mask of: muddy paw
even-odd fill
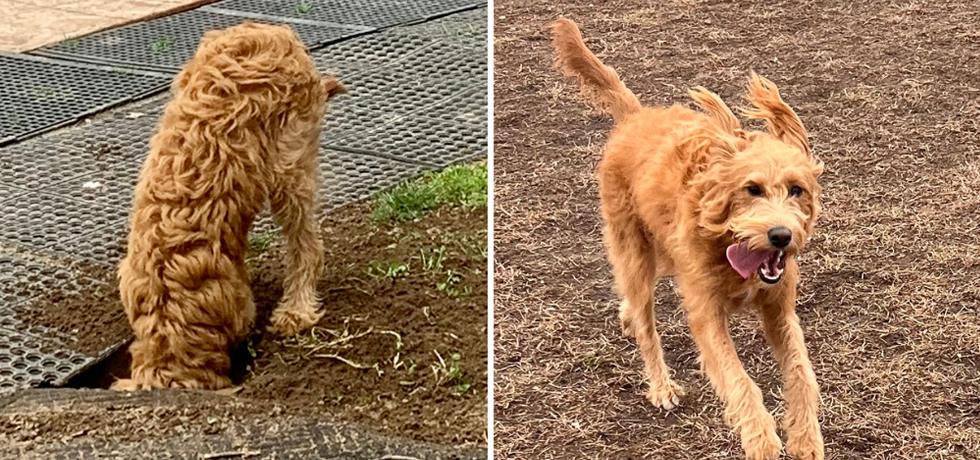
[[[781,442],[775,431],[775,424],[770,421],[771,427],[759,430],[752,430],[748,433],[743,429],[742,441],[747,460],[770,460],[779,458],[781,451]],[[766,413],[767,417],[770,414]]]
[[[683,388],[669,380],[665,383],[657,386],[651,386],[647,394],[647,398],[654,406],[669,410],[679,406],[680,398],[685,394]]]
[[[323,316],[324,312],[311,309],[300,311],[277,309],[273,313],[270,319],[270,324],[267,329],[270,333],[281,336],[292,336],[307,330],[316,324]]]

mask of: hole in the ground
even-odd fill
[[[64,386],[70,388],[95,388],[108,389],[116,380],[130,377],[131,358],[126,344],[99,362],[70,379]],[[241,384],[248,377],[248,367],[252,364],[253,358],[249,350],[249,340],[244,340],[232,353],[232,369],[231,376],[235,385]],[[251,339],[256,343],[260,340],[260,336]]]
[[[65,387],[74,388],[100,388],[107,389],[116,379],[128,377],[131,360],[128,351],[128,344],[125,346],[121,346],[114,352],[99,362],[71,378],[65,385]]]

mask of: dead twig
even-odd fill
[[[354,362],[335,354],[317,354],[311,356],[321,358],[335,359],[357,369],[371,369],[375,366],[362,365]]]
[[[258,451],[228,451],[226,452],[210,453],[201,455],[201,460],[208,460],[237,457],[242,458],[246,458],[256,456],[262,453]]]

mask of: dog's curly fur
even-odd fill
[[[195,55],[173,82],[173,94],[154,137],[135,192],[127,254],[119,269],[121,299],[134,332],[131,378],[117,381],[112,388],[126,390],[172,387],[214,389],[230,386],[230,350],[246,336],[255,316],[245,261],[248,230],[256,215],[268,202],[287,239],[288,270],[284,295],[271,317],[270,331],[288,336],[312,326],[322,317],[314,287],[322,266],[323,248],[315,218],[319,180],[318,152],[321,121],[330,97],[346,90],[334,78],[321,78],[303,44],[288,27],[248,24],[206,33]]]
[[[643,356],[650,385],[648,400],[656,406],[671,410],[684,392],[669,376],[655,324],[653,293],[658,279],[675,274],[692,333],[699,349],[702,368],[726,406],[725,420],[740,433],[746,456],[751,459],[777,459],[781,449],[774,419],[764,407],[761,390],[748,376],[738,358],[728,327],[729,315],[742,308],[752,309],[761,316],[766,336],[783,371],[785,384],[787,453],[802,459],[824,459],[824,446],[818,422],[819,389],[811,367],[795,307],[799,272],[795,258],[812,234],[819,210],[821,163],[813,157],[803,125],[792,109],[783,102],[774,83],[753,74],[748,86],[748,98],[754,108],[744,112],[747,117],[766,120],[769,133],[744,131],[735,116],[720,98],[702,87],[689,92],[704,114],[677,105],[669,108],[644,108],[634,94],[625,87],[614,70],[602,64],[585,46],[576,24],[564,18],[552,25],[558,65],[569,75],[577,77],[588,99],[612,114],[616,121],[598,171],[605,239],[617,286],[624,299],[620,314],[624,333],[635,337]],[[726,260],[726,249],[735,244],[779,255],[769,231],[780,226],[791,230],[791,241],[784,248],[786,260],[781,282],[764,283],[756,273],[744,279]]]

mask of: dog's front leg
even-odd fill
[[[788,437],[786,447],[787,453],[797,458],[808,460],[824,460],[824,444],[818,421],[819,389],[808,355],[798,317],[795,312],[795,292],[788,292],[762,305],[762,317],[766,336],[773,348],[775,356],[782,370],[784,378],[784,393],[787,404],[784,424]]]
[[[705,289],[687,289],[695,295],[685,293],[691,331],[701,354],[702,371],[707,375],[718,395],[726,403],[725,418],[727,423],[740,433],[746,457],[751,460],[765,460],[778,458],[781,450],[781,443],[777,433],[774,419],[764,406],[761,391],[745,371],[738,357],[728,329],[728,317],[722,300],[711,294]]]
[[[319,307],[316,283],[323,269],[324,249],[316,217],[319,185],[319,169],[317,155],[319,130],[314,130],[304,137],[291,136],[280,139],[279,152],[301,152],[300,156],[288,166],[283,166],[270,197],[271,206],[275,218],[282,227],[286,237],[286,251],[287,271],[284,283],[284,295],[270,317],[269,331],[279,335],[290,336],[311,328],[321,319],[324,313]]]

